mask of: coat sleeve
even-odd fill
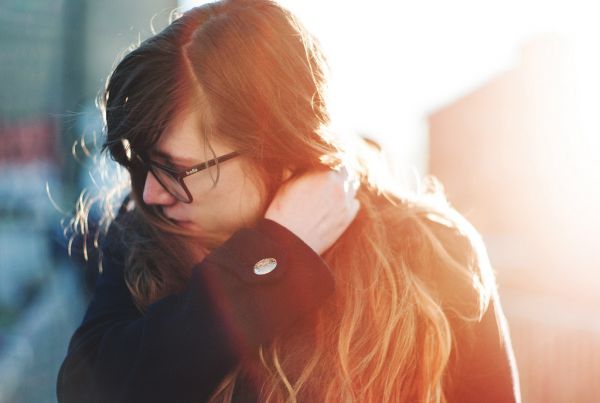
[[[453,326],[455,342],[450,362],[446,388],[447,403],[521,403],[518,375],[507,324],[496,292],[494,293],[487,309],[479,322],[454,321]]]
[[[104,269],[97,282],[93,298],[82,323],[73,336],[58,376],[57,395],[59,402],[198,402],[205,401],[242,356],[271,339],[321,305],[333,289],[333,277],[321,257],[289,231],[273,221],[263,219],[253,228],[240,230],[193,268],[191,278],[185,291],[154,302],[143,315],[135,308],[123,277],[123,257],[117,253],[109,254],[103,260]],[[271,272],[259,275],[254,272],[255,263],[266,258],[275,258],[276,266]]]

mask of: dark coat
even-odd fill
[[[334,290],[333,276],[321,257],[288,230],[273,221],[263,219],[252,229],[242,229],[193,268],[191,279],[186,290],[153,303],[144,315],[135,308],[123,277],[124,247],[108,249],[103,262],[103,271],[97,281],[94,295],[81,325],[72,337],[66,357],[58,375],[57,396],[60,403],[111,402],[205,402],[227,373],[234,368],[244,354],[273,339],[275,335],[290,327],[321,305]],[[466,330],[454,329],[461,357],[452,359],[448,399],[449,403],[518,402],[515,372],[510,359],[512,352],[505,328],[498,326],[494,307],[499,301],[494,300],[481,322]],[[275,258],[277,263],[276,268],[267,274],[257,275],[254,270],[255,264],[265,258]]]

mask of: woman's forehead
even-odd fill
[[[194,118],[193,114],[187,113],[174,119],[162,132],[158,138],[157,142],[147,151],[151,157],[166,160],[179,165],[192,165],[196,163],[201,155],[204,142],[203,135],[199,129]]]
[[[233,151],[230,148],[220,142],[218,138],[210,137],[210,146],[202,119],[202,114],[196,110],[184,112],[175,117],[171,123],[164,130],[156,143],[148,153],[184,165],[190,165],[198,163],[199,160],[205,160],[213,157],[212,150],[218,155],[223,152]]]

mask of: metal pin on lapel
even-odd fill
[[[271,272],[276,268],[277,264],[277,260],[274,258],[266,258],[257,262],[254,266],[254,273],[257,275],[263,275],[267,274]]]

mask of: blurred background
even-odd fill
[[[332,67],[331,104],[336,128],[369,135],[382,144],[399,175],[418,177],[430,173],[442,180],[451,203],[481,231],[498,277],[500,293],[511,330],[520,376],[524,402],[600,402],[600,242],[600,154],[599,149],[600,31],[589,1],[417,1],[287,0],[281,2],[293,10],[320,39]],[[103,184],[91,166],[102,140],[100,115],[94,102],[113,66],[126,49],[165,25],[173,7],[187,8],[200,2],[166,0],[106,1],[76,0],[0,0],[0,402],[55,402],[55,379],[71,335],[80,321],[89,296],[90,268],[86,269],[80,253],[69,259],[62,227],[84,187],[92,192]]]

